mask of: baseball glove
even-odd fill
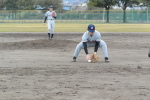
[[[98,60],[99,59],[97,55],[95,54],[94,53],[91,57],[91,61],[92,63],[96,63]]]
[[[55,19],[56,15],[55,12],[52,12],[52,17],[54,17]]]

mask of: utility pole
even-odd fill
[[[149,5],[147,8],[147,22],[149,22],[149,14],[148,16],[149,12]]]

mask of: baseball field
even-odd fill
[[[86,30],[88,24],[84,23],[85,24],[69,23],[68,24],[62,23],[57,23],[55,28],[56,32],[52,40],[48,40],[47,33],[46,34],[47,27],[42,24],[36,23],[31,24],[27,23],[0,23],[0,90],[0,100],[150,100],[150,59],[148,56],[150,45],[150,24],[95,24],[97,30],[101,32],[102,38],[107,44],[108,48],[109,57],[110,63],[105,63],[101,48],[98,49],[99,62],[95,63],[88,63],[85,59],[85,55],[84,50],[81,51],[78,58],[77,57],[77,62],[71,62],[76,45],[81,41],[81,36]],[[93,48],[89,48],[88,50],[90,54],[93,54]]]

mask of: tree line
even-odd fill
[[[123,21],[125,24],[126,20],[126,9],[129,5],[129,7],[133,7],[133,5],[139,5],[141,2],[143,6],[145,6],[149,7],[150,3],[150,0],[89,0],[88,7],[91,8],[95,7],[104,8],[106,9],[107,17],[106,23],[107,22],[109,22],[109,11],[111,7],[112,6],[117,5],[122,8],[123,12]]]
[[[48,9],[49,6],[52,5],[54,6],[54,9],[58,9],[62,8],[62,0],[0,0],[0,9],[3,9],[5,6],[6,10],[34,10],[36,7],[36,5],[41,5],[39,6],[46,8],[44,9]]]
[[[14,16],[11,18],[16,19],[16,15],[19,9],[20,10],[33,10],[35,9],[37,5],[39,5],[45,9],[48,9],[50,5],[53,5],[54,9],[58,9],[62,8],[62,0],[0,0],[0,10],[2,10],[5,6],[6,10],[9,10],[9,17],[12,16]]]

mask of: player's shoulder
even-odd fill
[[[95,30],[96,33],[101,33],[99,31]]]
[[[86,37],[88,33],[89,32],[84,32],[82,36],[82,37]]]
[[[83,36],[84,35],[88,35],[88,31],[84,32]]]
[[[49,11],[45,12],[47,13],[51,12]]]
[[[95,31],[96,34],[100,34],[100,32],[96,30]]]

